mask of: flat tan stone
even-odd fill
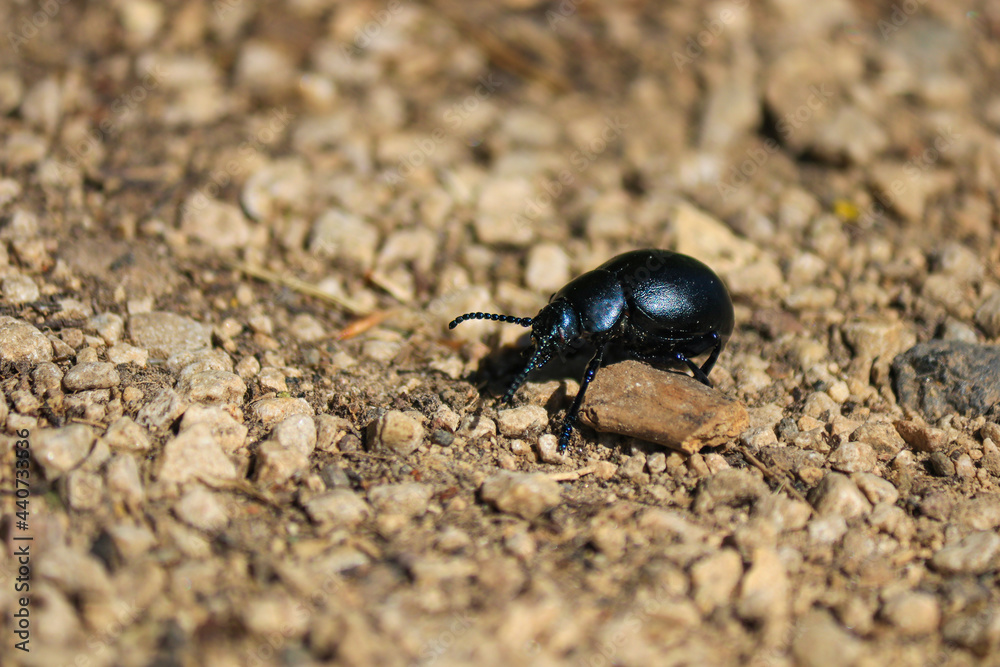
[[[690,454],[695,453],[705,446],[717,446],[735,438],[749,426],[749,416],[744,406],[688,376],[655,368],[642,362],[628,360],[600,368],[588,390],[581,411],[581,421],[599,432],[609,432],[639,438]]]

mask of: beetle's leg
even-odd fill
[[[557,451],[561,454],[568,446],[573,428],[577,420],[579,411],[586,391],[590,383],[593,379],[602,362],[605,351],[607,345],[599,345],[588,365],[582,380],[580,388],[565,418],[559,440]]]
[[[704,366],[700,368],[694,362],[687,358],[684,354],[678,352],[674,354],[678,360],[687,365],[692,372],[696,380],[709,387],[713,386],[706,373]],[[718,348],[712,353],[717,356],[717,352]],[[705,366],[711,367],[708,361]],[[714,362],[714,360],[710,357],[709,361]]]
[[[666,366],[675,365],[679,363],[687,366],[693,374],[695,379],[709,387],[713,386],[707,375],[705,368],[711,369],[709,362],[714,363],[714,357],[717,358],[718,354],[718,346],[712,355],[701,368],[681,352],[673,352],[667,355],[658,355],[631,353],[635,358],[643,361],[661,364]]]
[[[545,365],[551,357],[551,353],[541,348],[537,348],[522,371],[516,376],[513,382],[501,399],[501,404],[509,404],[512,400],[519,387],[523,384],[527,377],[532,371]]]
[[[723,346],[723,341],[717,332],[712,332],[709,337],[714,340],[715,344],[710,355],[700,369],[701,372],[707,377],[714,366],[718,358]]]

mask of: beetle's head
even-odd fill
[[[542,367],[548,362],[553,354],[563,355],[566,350],[579,342],[581,333],[580,318],[568,302],[560,299],[549,303],[533,318],[523,318],[507,315],[478,312],[464,314],[451,322],[448,328],[454,328],[460,323],[470,320],[488,320],[513,323],[532,328],[532,337],[535,348],[525,368],[518,374],[510,387],[503,397],[502,402],[509,402],[517,390],[532,370]]]
[[[561,355],[580,338],[581,330],[579,316],[568,302],[560,299],[551,302],[543,308],[533,320],[532,325],[532,338],[536,347],[536,354],[542,352],[546,354],[546,358],[554,353]]]

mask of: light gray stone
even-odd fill
[[[407,456],[413,453],[422,443],[424,436],[424,428],[416,419],[398,410],[390,410],[370,425],[368,431],[369,442],[372,447],[390,451],[403,456]]]
[[[488,502],[502,512],[513,514],[529,520],[557,506],[561,499],[561,492],[558,483],[542,474],[502,471],[488,478],[481,487],[481,494],[484,501]]]
[[[80,391],[111,388],[119,385],[120,381],[119,375],[113,364],[104,362],[94,362],[92,363],[80,363],[67,370],[63,378],[63,386],[68,391]]]
[[[371,516],[371,509],[366,501],[352,491],[344,489],[339,489],[314,497],[305,503],[305,511],[314,523],[341,526],[349,528],[356,526]]]
[[[33,434],[31,445],[33,455],[45,471],[47,478],[51,479],[74,468],[86,458],[96,438],[96,433],[92,427],[82,424],[73,424],[59,429],[45,429]]]
[[[164,312],[135,313],[129,319],[129,335],[135,345],[148,351],[151,358],[158,360],[165,360],[180,352],[197,350],[210,347],[211,343],[211,328],[191,319],[174,313]]]
[[[53,356],[52,344],[38,329],[24,321],[7,316],[0,316],[0,361],[16,364],[26,363],[31,365],[52,360]]]
[[[161,481],[181,484],[196,480],[200,480],[209,484],[237,478],[237,472],[233,463],[229,460],[216,440],[211,428],[206,424],[198,424],[168,441],[164,447],[158,477]]]
[[[411,517],[422,516],[427,510],[429,502],[434,493],[432,485],[415,482],[405,482],[403,483],[383,485],[371,487],[368,491],[368,500],[378,513],[395,514]]]

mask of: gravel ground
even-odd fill
[[[1000,665],[1000,100],[1000,4],[986,0],[644,2],[292,2],[0,2],[0,331],[1,489],[0,610],[4,665],[742,665],[765,666]],[[581,426],[564,456],[553,445],[586,360],[552,364],[523,387],[508,410],[496,401],[524,362],[525,330],[476,321],[448,332],[453,316],[476,310],[532,316],[562,284],[625,250],[644,247],[679,249],[713,266],[733,292],[737,327],[712,376],[726,406],[746,407],[747,427],[682,452]],[[16,551],[30,545],[30,603],[23,606]],[[30,633],[29,653],[15,649],[19,625]],[[29,498],[16,496],[15,474],[29,481]]]

